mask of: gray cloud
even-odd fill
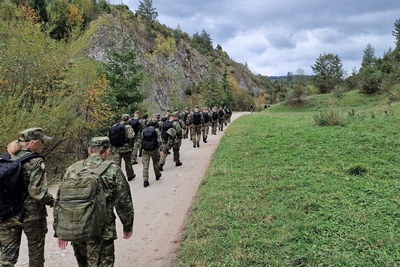
[[[363,51],[369,42],[375,49],[376,56],[381,57],[390,47],[394,48],[394,38],[391,33],[394,28],[394,22],[400,18],[400,6],[396,0],[338,0],[334,1],[322,0],[291,0],[271,1],[249,0],[176,0],[172,1],[154,0],[153,5],[159,13],[158,21],[174,29],[179,24],[182,29],[190,35],[205,30],[209,33],[214,45],[220,44],[225,51],[236,61],[247,64],[253,72],[265,75],[283,75],[301,68],[308,74],[312,74],[310,66],[314,64],[319,55],[325,53],[331,53],[336,54],[341,58],[344,68],[350,73],[352,69],[360,67]],[[126,2],[132,11],[138,10],[138,3],[134,7],[131,2]]]

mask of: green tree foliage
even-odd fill
[[[201,33],[200,34],[197,32],[193,35],[192,40],[192,45],[201,53],[205,54],[209,53],[213,51],[213,45],[212,40],[209,34],[203,29]]]
[[[341,61],[338,55],[328,54],[323,54],[318,57],[315,63],[311,68],[315,74],[313,81],[314,84],[318,89],[320,93],[328,93],[332,91],[334,87],[340,84],[343,80],[345,74],[342,65]]]
[[[157,13],[156,8],[153,7],[153,1],[151,0],[145,0],[141,1],[139,0],[139,5],[138,9],[136,13],[140,16],[146,19],[151,22],[155,22],[158,16],[158,11]]]
[[[38,103],[45,103],[49,97],[63,89],[62,81],[67,60],[66,54],[62,52],[65,48],[65,44],[51,40],[42,32],[39,24],[24,20],[20,21],[13,20],[9,21],[0,21],[0,31],[2,35],[0,49],[0,78],[3,82],[0,83],[1,93],[6,97],[16,94],[21,95],[23,93],[24,97],[19,105],[29,108]],[[21,13],[21,11],[15,11]]]
[[[232,89],[229,82],[229,77],[228,72],[225,68],[225,71],[222,80],[222,87],[224,95],[223,105],[228,107],[233,108],[235,105],[235,99],[233,91],[233,87]]]
[[[118,119],[121,114],[126,113],[133,114],[138,107],[139,104],[146,98],[141,88],[141,86],[143,79],[142,65],[137,61],[137,54],[135,50],[129,47],[127,41],[125,41],[121,48],[110,50],[107,55],[108,62],[103,63],[102,72],[109,81],[111,89],[107,95],[107,101]]]
[[[400,49],[400,19],[397,19],[394,24],[394,31],[393,29],[392,34],[396,39],[395,41],[396,45],[396,49]]]
[[[360,72],[361,77],[360,90],[361,92],[367,94],[373,94],[378,92],[382,81],[382,72],[378,69],[373,66],[365,66]]]
[[[375,49],[370,45],[372,44],[368,44],[366,48],[365,48],[363,52],[363,56],[361,66],[362,68],[367,66],[371,66],[375,64],[377,59],[375,55]]]

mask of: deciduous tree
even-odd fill
[[[344,69],[343,71],[341,60],[338,55],[328,54],[323,54],[318,57],[314,65],[311,67],[315,75],[313,80],[314,84],[318,89],[320,93],[328,93],[332,91],[334,87],[342,82],[345,74]]]

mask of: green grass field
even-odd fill
[[[239,266],[400,266],[400,126],[400,104],[396,103],[388,107],[385,95],[373,96],[362,95],[355,92],[348,92],[339,100],[330,95],[319,95],[308,98],[307,107],[293,108],[278,104],[262,112],[246,115],[234,121],[227,130],[216,152],[197,196],[180,251],[177,266]],[[315,118],[318,114],[334,109],[340,120],[340,126],[317,126]]]

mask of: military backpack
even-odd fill
[[[122,147],[126,142],[125,130],[125,126],[123,123],[119,123],[114,125],[109,129],[109,133],[108,135],[110,140],[110,144],[113,146],[118,147]]]
[[[217,112],[213,111],[212,114],[212,118],[214,121],[218,120],[219,115],[218,114]]]
[[[193,113],[193,121],[192,121],[194,125],[200,125],[201,123],[201,115],[203,115],[199,112],[197,111]]]
[[[54,208],[54,224],[55,236],[66,241],[85,241],[92,239],[100,238],[107,221],[106,195],[104,193],[104,182],[100,177],[113,162],[111,161],[103,161],[97,168],[91,169],[84,166],[84,160],[75,163],[75,174],[70,177],[67,177],[61,182],[58,193],[58,200]]]
[[[135,133],[136,136],[139,132],[140,128],[140,124],[139,119],[135,118],[132,118],[129,122],[129,126],[130,124],[133,129]]]
[[[4,153],[0,159],[0,223],[5,221],[11,217],[19,214],[21,221],[23,218],[23,205],[25,200],[28,195],[27,189],[23,181],[23,164],[32,158],[41,157],[41,156],[35,153],[31,153],[24,156],[20,158],[13,160],[10,159],[10,155],[8,153]]]
[[[143,131],[142,146],[143,150],[148,151],[152,151],[157,149],[158,148],[157,133],[154,127],[146,127]]]

